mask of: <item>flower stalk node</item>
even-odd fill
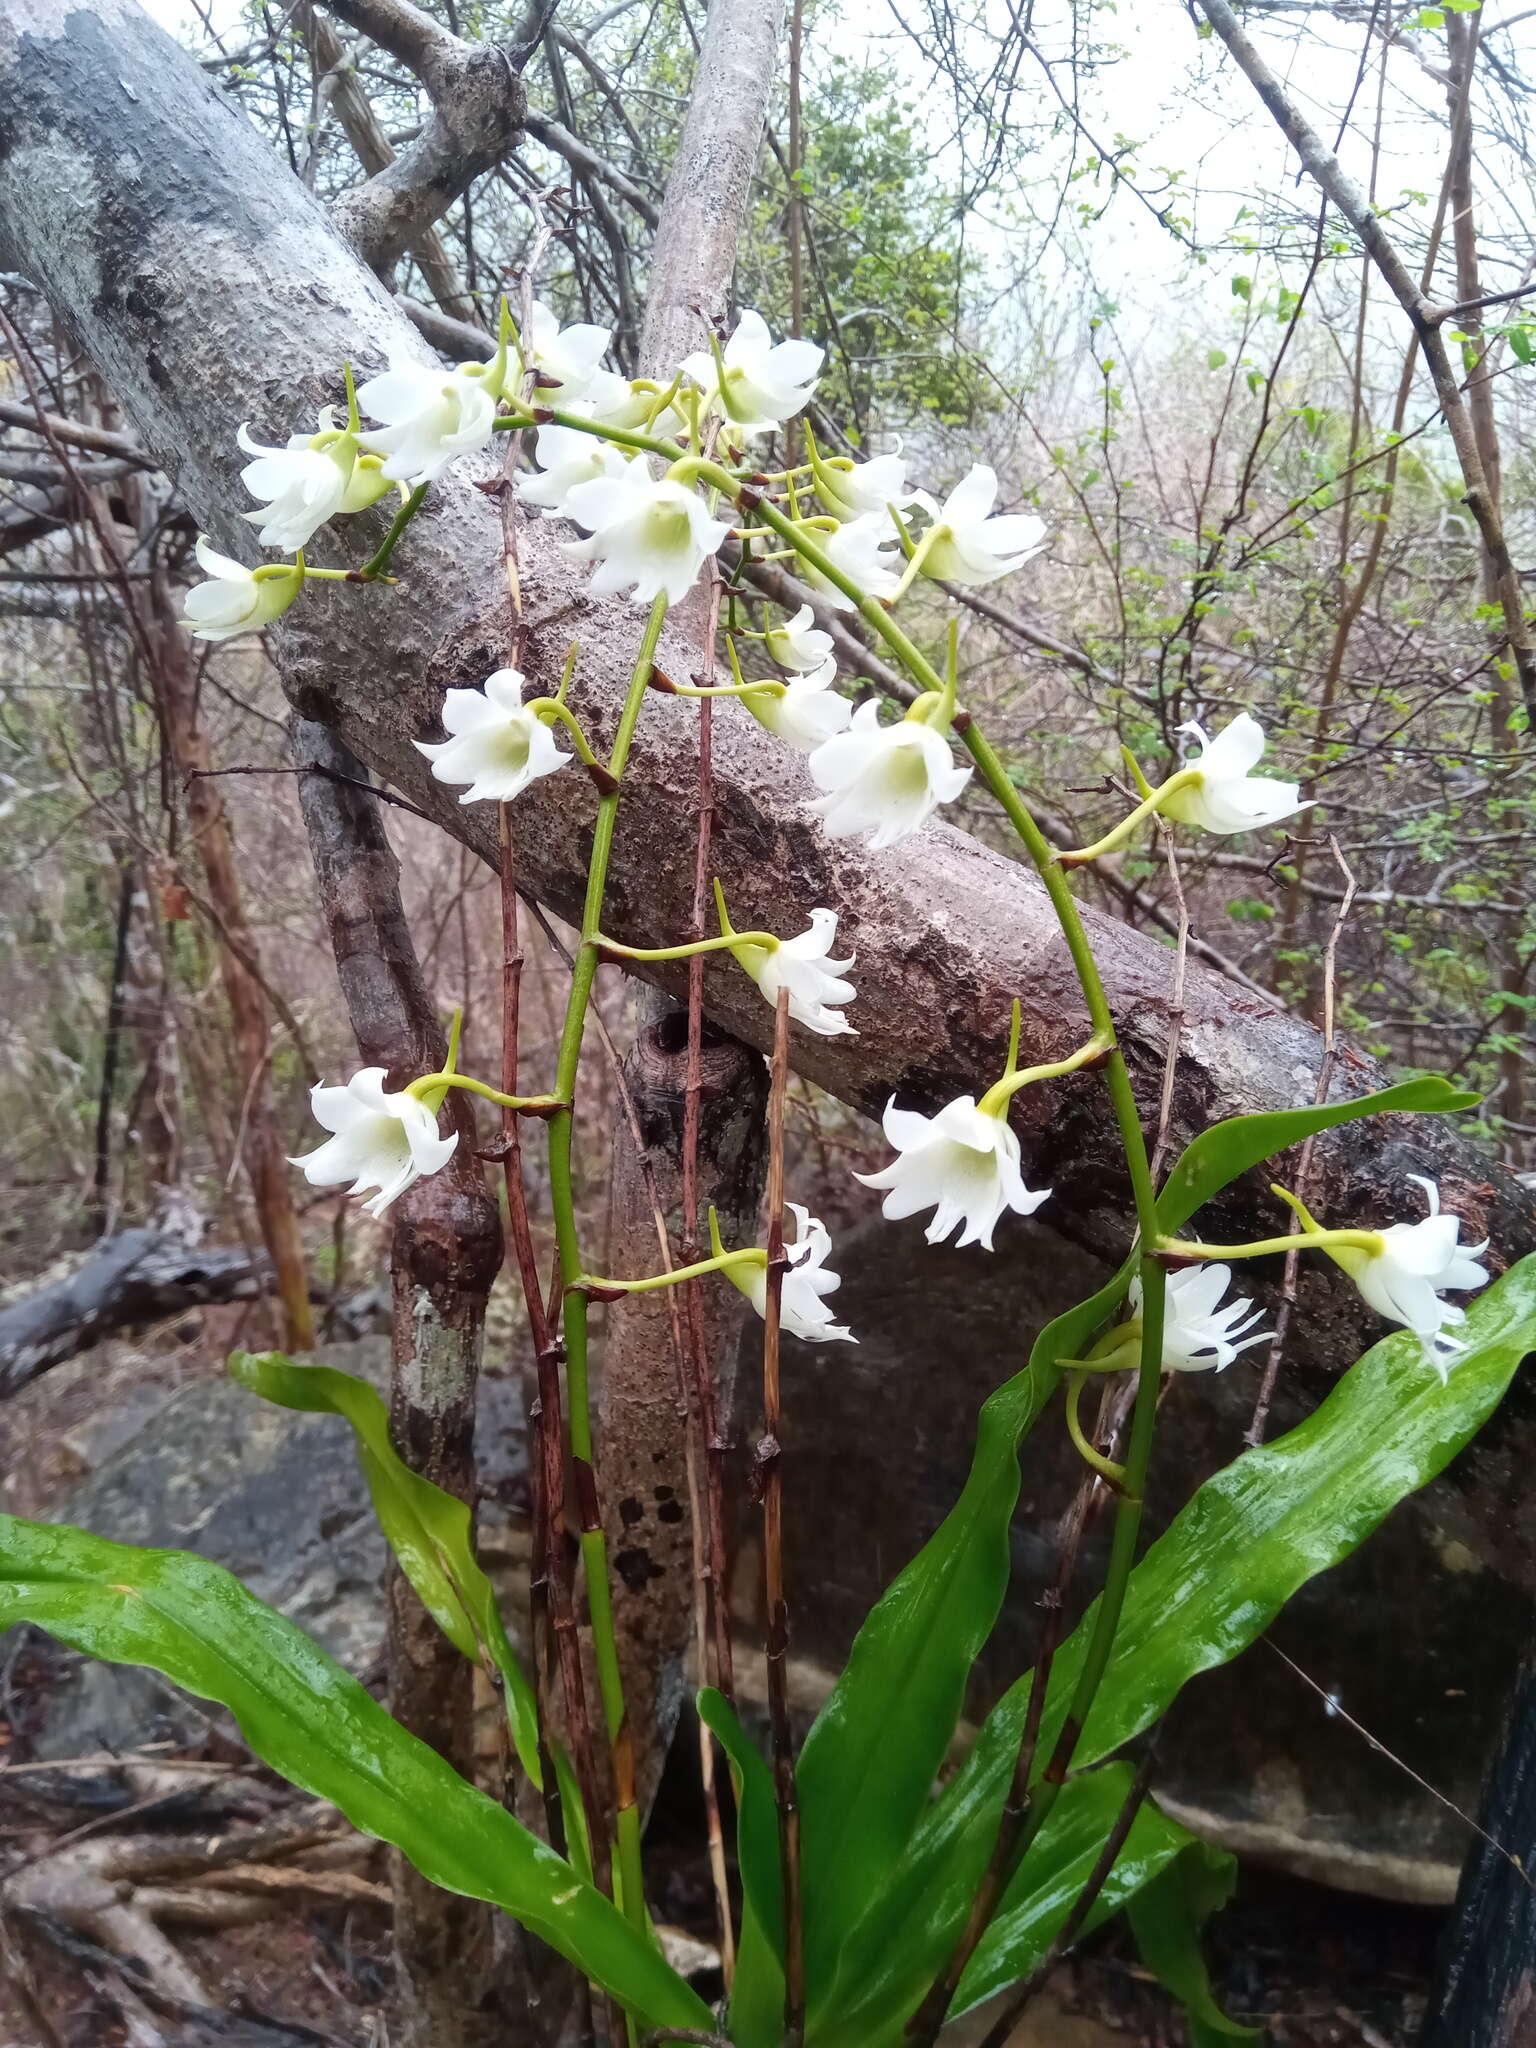
[[[600,797],[609,797],[615,795],[620,787],[619,779],[600,763],[592,761],[583,764]]]

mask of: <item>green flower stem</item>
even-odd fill
[[[560,409],[539,407],[538,412],[548,412],[549,422],[588,433],[617,445],[659,455],[672,462],[682,459],[685,452],[673,442],[636,430],[601,424],[589,417]],[[496,430],[513,431],[543,424],[532,408],[516,416],[498,416],[494,423]]]
[[[422,504],[430,485],[423,482],[415,487],[402,505],[374,556],[358,573],[365,582],[382,578],[400,538]]]
[[[1146,817],[1159,810],[1168,797],[1183,789],[1195,786],[1202,779],[1199,769],[1189,768],[1178,771],[1145,797],[1143,801],[1103,837],[1088,847],[1059,853],[1056,857],[1064,867],[1086,864],[1114,850],[1124,843]]]
[[[996,1116],[1002,1115],[1013,1095],[1035,1082],[1057,1078],[1076,1071],[1102,1057],[1113,1048],[1113,1039],[1096,1033],[1084,1046],[1061,1060],[1024,1069],[1015,1068],[1019,1005],[1014,1004],[1015,1022],[1011,1035],[1009,1066],[1004,1075],[980,1100],[977,1107],[984,1112]]]
[[[612,1292],[637,1293],[661,1290],[711,1273],[726,1271],[738,1265],[766,1265],[767,1255],[761,1247],[750,1247],[722,1253],[684,1267],[635,1280],[619,1280],[583,1274],[574,1285],[588,1294],[603,1294]]]
[[[556,1093],[522,1098],[508,1095],[477,1079],[445,1069],[436,1073],[421,1077],[409,1084],[405,1092],[427,1101],[430,1091],[438,1090],[438,1103],[448,1088],[461,1088],[517,1112],[545,1113],[566,1106],[563,1098]]]
[[[786,686],[781,682],[766,679],[727,685],[701,686],[672,683],[671,694],[695,699],[724,697],[747,698],[758,695],[781,699],[786,693]]]
[[[564,1323],[570,1443],[581,1523],[580,1544],[589,1603],[594,1659],[614,1768],[618,1860],[624,1914],[639,1929],[647,1927],[633,1758],[617,1652],[605,1540],[596,1492],[589,1373],[588,1297],[578,1290],[583,1268],[577,1236],[572,1168],[573,1104],[588,1009],[598,960],[603,905],[620,795],[617,786],[597,802],[580,944],[575,961],[558,1055],[554,1095],[560,1105],[549,1122],[550,1183],[560,1268],[565,1289]],[[645,697],[668,604],[659,596],[651,609],[607,765],[615,785],[621,782]]]
[[[1094,1031],[1110,1044],[1105,1080],[1127,1163],[1140,1237],[1143,1338],[1139,1378],[1105,1584],[1095,1611],[1094,1629],[1058,1744],[1035,1796],[1024,1837],[1012,1860],[1020,1860],[1054,1804],[1109,1659],[1124,1602],[1138,1537],[1160,1385],[1166,1272],[1149,1252],[1158,1234],[1155,1187],[1140,1117],[1124,1056],[1114,1045],[1114,1022],[1079,909],[1061,865],[990,744],[972,719],[964,720],[964,742],[983,779],[1021,839],[1044,884],[1068,948]],[[842,592],[924,692],[946,696],[946,683],[881,602],[865,594],[805,531],[768,499],[750,493],[751,509],[829,585]],[[694,458],[695,473],[739,503],[745,487],[723,467]],[[618,435],[607,429],[606,437],[677,460],[679,450],[645,435]],[[601,435],[606,431],[578,414],[555,414],[560,424]]]
[[[1125,1480],[1125,1469],[1099,1452],[1088,1439],[1081,1425],[1079,1410],[1082,1391],[1088,1376],[1084,1370],[1068,1369],[1065,1414],[1069,1436],[1081,1457],[1112,1486],[1118,1489]]]
[[[1020,837],[1045,886],[1073,963],[1094,1033],[1107,1042],[1106,1084],[1126,1159],[1138,1224],[1143,1335],[1139,1377],[1104,1586],[1095,1610],[1093,1631],[1060,1735],[1010,1863],[1017,1869],[1059,1796],[1077,1741],[1106,1669],[1124,1604],[1138,1539],[1160,1387],[1167,1273],[1149,1252],[1157,1236],[1156,1194],[1147,1148],[1128,1068],[1115,1042],[1114,1022],[1077,902],[1047,840],[975,720],[963,720],[963,739],[984,781]],[[800,553],[825,580],[843,592],[924,691],[945,693],[945,682],[880,602],[864,595],[809,538],[799,538]],[[793,542],[796,530],[766,501],[758,507],[762,519]]]
[[[597,942],[604,954],[639,961],[665,961],[682,960],[739,946],[751,946],[769,952],[777,951],[781,943],[777,936],[764,932],[738,933],[731,931],[714,938],[663,948],[634,948],[621,945],[600,935]]]
[[[1339,1248],[1379,1257],[1386,1247],[1381,1233],[1357,1229],[1313,1229],[1238,1245],[1216,1245],[1198,1241],[1161,1237],[1156,1240],[1156,1250],[1161,1254],[1180,1259],[1229,1261],[1283,1254],[1306,1248]]]

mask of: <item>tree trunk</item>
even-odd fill
[[[189,643],[170,610],[165,592],[157,583],[153,613],[146,607],[146,630],[153,638],[161,680],[167,744],[184,787],[189,822],[216,924],[212,934],[230,1014],[235,1078],[242,1095],[237,1127],[261,1236],[274,1266],[285,1347],[306,1352],[315,1344],[304,1252],[284,1144],[278,1130],[268,1082],[271,1019],[267,999],[255,967],[256,951],[245,910],[236,849],[218,781],[208,772],[213,764],[197,706],[197,674]]]
[[[1484,1794],[1478,1822],[1489,1838],[1474,1839],[1458,1890],[1421,2039],[1421,2048],[1529,2048],[1536,2039],[1536,1890],[1529,1875],[1536,1866],[1536,1665],[1528,1661],[1517,1680],[1501,1747]]]
[[[474,1123],[466,1095],[454,1091],[444,1106],[459,1132],[460,1144],[445,1169],[412,1185],[394,1206],[391,1433],[398,1452],[412,1468],[463,1500],[475,1498],[474,1422],[485,1305],[502,1257],[499,1214],[475,1155]],[[398,867],[361,765],[322,725],[296,720],[292,734],[302,808],[339,976],[363,1062],[387,1067],[393,1087],[440,1065],[447,1047],[420,970],[399,896]],[[396,1949],[405,2001],[407,2048],[489,2048],[519,2037],[521,2007],[498,1957],[497,1914],[482,1903],[439,1890],[397,1856],[392,1859]],[[474,1744],[475,1669],[434,1624],[401,1572],[393,1570],[389,1585],[391,1711],[473,1782],[477,1774]]]

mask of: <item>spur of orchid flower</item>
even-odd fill
[[[717,355],[701,350],[686,356],[681,367],[741,435],[765,434],[802,411],[811,398],[826,354],[820,346],[801,339],[787,339],[775,344],[763,316],[751,309],[742,311],[736,327]]]
[[[360,454],[355,435],[334,429],[332,408],[321,412],[319,430],[313,437],[295,433],[284,448],[265,447],[253,440],[245,423],[236,433],[239,447],[254,458],[241,472],[241,480],[252,496],[263,502],[263,508],[239,516],[257,528],[260,545],[293,551],[304,547],[318,529],[334,517],[364,510],[390,489],[378,456]]]
[[[562,328],[555,313],[541,301],[534,301],[531,310],[531,329],[523,338],[525,363],[538,372],[539,399],[566,405],[587,395],[596,377],[603,374],[598,367],[612,340],[611,330],[582,322]]]
[[[865,1185],[884,1192],[883,1215],[897,1221],[932,1207],[934,1214],[924,1234],[930,1244],[941,1243],[959,1226],[958,1246],[976,1243],[992,1251],[995,1226],[1007,1210],[1029,1216],[1049,1197],[1050,1190],[1031,1191],[1022,1180],[1020,1142],[1008,1123],[1006,1099],[993,1111],[968,1094],[949,1103],[932,1117],[898,1109],[892,1096],[883,1115],[884,1134],[898,1156],[877,1173],[855,1175]]]
[[[597,562],[590,587],[597,596],[633,588],[633,602],[649,605],[663,591],[670,605],[678,605],[694,585],[705,560],[717,551],[730,530],[727,524],[711,517],[700,495],[672,477],[653,478],[646,457],[640,455],[616,472],[573,487],[566,495],[563,514],[588,532],[589,539],[562,544],[562,551],[573,559]]]
[[[796,1229],[794,1243],[785,1245],[791,1262],[781,1278],[780,1323],[782,1330],[807,1342],[858,1341],[847,1327],[835,1324],[824,1297],[838,1290],[841,1277],[824,1267],[832,1248],[828,1229],[802,1205],[790,1201],[785,1205],[794,1217]],[[727,1277],[744,1294],[760,1318],[766,1313],[767,1271],[765,1262],[725,1266]]]
[[[209,580],[192,587],[185,596],[182,622],[195,638],[215,643],[261,630],[294,602],[306,576],[302,563],[266,565],[254,571],[213,549],[205,536],[199,535],[195,546],[196,559]]]
[[[790,675],[778,695],[753,690],[740,700],[760,723],[788,745],[807,753],[813,752],[835,735],[847,730],[853,715],[853,705],[835,691],[836,662],[830,654],[817,671]]]
[[[987,584],[1009,574],[1040,552],[1047,531],[1041,518],[1026,514],[993,515],[999,485],[994,471],[986,465],[975,465],[936,510],[933,523],[917,544],[904,581],[919,571],[931,577],[971,586]]]
[[[551,424],[540,427],[535,437],[536,472],[519,471],[513,478],[513,490],[522,503],[544,509],[553,517],[564,517],[568,494],[579,485],[622,474],[626,460],[614,446],[578,429]]]
[[[351,1181],[351,1195],[377,1187],[378,1193],[363,1206],[378,1217],[417,1179],[440,1170],[457,1147],[458,1135],[440,1136],[435,1110],[409,1091],[386,1091],[386,1068],[372,1067],[360,1070],[341,1088],[316,1084],[311,1093],[312,1113],[331,1136],[310,1152],[290,1158],[311,1184],[322,1186]]]
[[[872,850],[881,850],[914,833],[940,804],[957,799],[973,772],[955,762],[945,736],[921,718],[908,717],[893,725],[881,725],[878,705],[872,700],[857,708],[848,730],[828,739],[809,756],[808,767],[813,780],[823,793],[810,807],[821,814],[828,837],[844,838],[867,834]]]
[[[364,383],[357,392],[358,406],[385,425],[359,435],[360,445],[384,458],[382,476],[414,486],[435,480],[454,459],[486,446],[494,431],[500,387],[494,364],[478,375],[474,369],[449,370],[403,361]]]
[[[432,776],[444,784],[469,784],[459,799],[461,804],[483,801],[511,802],[536,779],[559,770],[573,757],[557,750],[550,728],[524,702],[525,680],[519,671],[509,668],[493,672],[479,689],[448,689],[439,715],[450,737],[443,743],[412,742],[432,764]]]

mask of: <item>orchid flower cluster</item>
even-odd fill
[[[830,839],[862,837],[876,854],[905,840],[966,789],[974,769],[955,760],[951,736],[962,729],[952,627],[948,668],[891,723],[873,698],[856,707],[838,688],[837,615],[856,612],[879,626],[919,580],[984,587],[1022,567],[1046,545],[1043,521],[1028,512],[997,512],[998,477],[978,464],[941,500],[910,484],[900,448],[863,460],[826,455],[805,425],[806,462],[774,473],[756,466],[752,445],[807,410],[824,352],[804,339],[775,341],[760,314],[744,311],[731,335],[684,359],[669,382],[625,379],[603,366],[609,330],[560,322],[539,302],[522,334],[503,305],[496,356],[449,371],[401,361],[355,388],[348,371],[346,419],[322,410],[316,432],[268,449],[240,428],[244,483],[262,506],[246,515],[264,546],[294,551],[294,561],[249,570],[197,544],[209,580],[189,593],[185,620],[197,636],[216,641],[268,625],[296,600],[309,577],[375,581],[427,487],[502,431],[527,430],[535,463],[511,484],[522,508],[575,529],[563,552],[592,566],[591,589],[661,608],[682,602],[729,540],[749,559],[789,559],[816,599],[758,632],[738,624],[733,589],[724,642],[735,681],[709,687],[665,684],[682,695],[729,697],[805,761],[822,829]],[[1416,1332],[1442,1372],[1461,1313],[1442,1294],[1483,1284],[1488,1275],[1427,1182],[1430,1216],[1380,1232],[1322,1230],[1289,1194],[1305,1228],[1256,1248],[1166,1241],[1154,1250],[1173,1263],[1163,1319],[1162,1367],[1183,1372],[1220,1369],[1271,1338],[1248,1301],[1226,1302],[1231,1259],[1282,1246],[1325,1249],[1380,1314]],[[893,1158],[862,1181],[880,1192],[888,1219],[930,1213],[926,1239],[990,1248],[1003,1214],[1031,1215],[1051,1193],[1027,1187],[1008,1107],[1020,1088],[1108,1060],[1115,1045],[1104,1029],[1065,1061],[1021,1071],[1017,1005],[1004,1075],[979,1098],[966,1094],[927,1115],[888,1102],[882,1127]],[[507,1101],[451,1065],[392,1094],[377,1068],[313,1092],[314,1113],[331,1137],[295,1162],[319,1186],[349,1181],[375,1215],[452,1155],[456,1139],[437,1135],[436,1108],[453,1085]],[[477,689],[448,689],[441,709],[445,740],[416,742],[438,780],[461,790],[461,803],[509,803],[574,760],[600,767],[565,696],[532,697],[519,670],[500,668]],[[1190,757],[1155,788],[1127,754],[1140,802],[1099,842],[1049,856],[1060,871],[1112,854],[1152,815],[1221,836],[1272,826],[1306,809],[1296,783],[1255,773],[1267,743],[1258,721],[1242,712],[1214,735],[1189,723]],[[850,1035],[853,955],[835,959],[837,913],[818,906],[798,935],[736,930],[717,882],[718,937],[667,948],[635,949],[598,935],[601,958],[651,962],[726,950],[768,1001],[813,1035]],[[825,1304],[837,1285],[826,1227],[793,1203],[797,1230],[782,1288],[782,1326],[807,1340],[852,1339]],[[313,569],[303,551],[327,522],[364,511],[394,488],[403,503],[384,545],[363,571]],[[730,1252],[716,1239],[709,1261],[764,1311],[767,1254],[755,1247]],[[1133,1366],[1141,1336],[1140,1296],[1132,1289],[1129,1319],[1107,1333],[1078,1372]],[[747,680],[738,643],[756,639],[779,677]],[[668,1282],[656,1281],[593,1283],[612,1291]]]

